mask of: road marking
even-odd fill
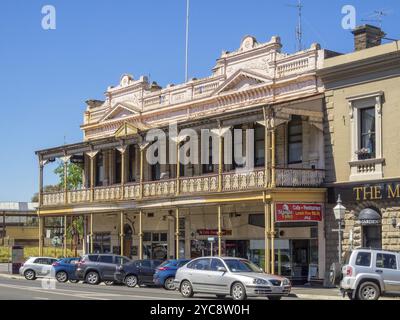
[[[49,298],[41,297],[33,297],[34,299],[39,300],[51,300]]]

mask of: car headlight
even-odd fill
[[[283,281],[283,285],[286,286],[287,286],[291,285],[290,281],[288,279],[284,279]]]
[[[268,283],[268,281],[263,279],[257,278],[253,280],[253,284],[262,285],[267,285]]]

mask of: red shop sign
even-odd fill
[[[276,203],[276,222],[293,222],[316,221],[322,221],[322,214],[323,206],[320,204],[296,203]]]
[[[218,236],[218,230],[210,229],[198,229],[197,232],[199,236]],[[231,236],[232,234],[232,230],[222,230],[223,237],[224,236]]]

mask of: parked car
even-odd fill
[[[19,274],[23,276],[28,280],[34,280],[38,277],[43,277],[50,276],[52,269],[52,265],[57,259],[49,257],[31,257],[21,266],[19,270]]]
[[[340,282],[339,287],[343,295],[347,295],[352,300],[377,300],[382,296],[390,294],[400,295],[400,253],[371,249],[358,249],[352,251],[346,252],[345,256],[344,263],[341,269],[341,275],[335,281],[336,283]]]
[[[55,278],[56,278],[58,282],[64,283],[68,281],[72,282],[70,283],[75,283],[79,282],[79,280],[76,276],[76,271],[77,263],[79,262],[80,258],[63,258],[56,261],[52,264],[54,271]]]
[[[225,258],[213,257],[197,258],[177,270],[174,282],[177,288],[185,298],[189,298],[197,293],[214,294],[219,298],[224,298],[229,295],[235,300],[244,300],[248,297],[267,297],[271,300],[279,300],[284,296],[289,296],[291,289],[291,283],[287,278],[271,275],[264,273],[262,269],[245,259],[224,257]]]
[[[175,290],[175,286],[174,282],[176,271],[181,267],[190,261],[191,260],[180,259],[178,260],[168,260],[161,264],[156,270],[153,277],[153,281],[156,286],[161,286],[165,288],[167,290]]]
[[[92,285],[96,285],[101,282],[105,282],[107,284],[111,284],[115,282],[114,274],[118,265],[130,263],[131,261],[129,258],[122,256],[110,254],[88,254],[83,256],[80,260],[77,265],[76,272],[76,278],[85,282]]]
[[[115,276],[116,281],[124,283],[127,286],[132,288],[138,285],[154,285],[153,280],[153,276],[157,267],[163,262],[160,260],[140,260],[129,263],[123,264],[118,266],[114,276]]]

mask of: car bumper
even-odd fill
[[[289,286],[246,286],[246,294],[251,297],[258,297],[279,296],[287,296],[289,295],[291,291],[291,287]]]
[[[344,277],[340,283],[340,290],[342,291],[346,291],[353,290],[355,286],[356,279],[351,277]]]
[[[164,283],[163,279],[158,276],[154,276],[153,279],[154,284],[157,286],[163,286],[164,284]]]

